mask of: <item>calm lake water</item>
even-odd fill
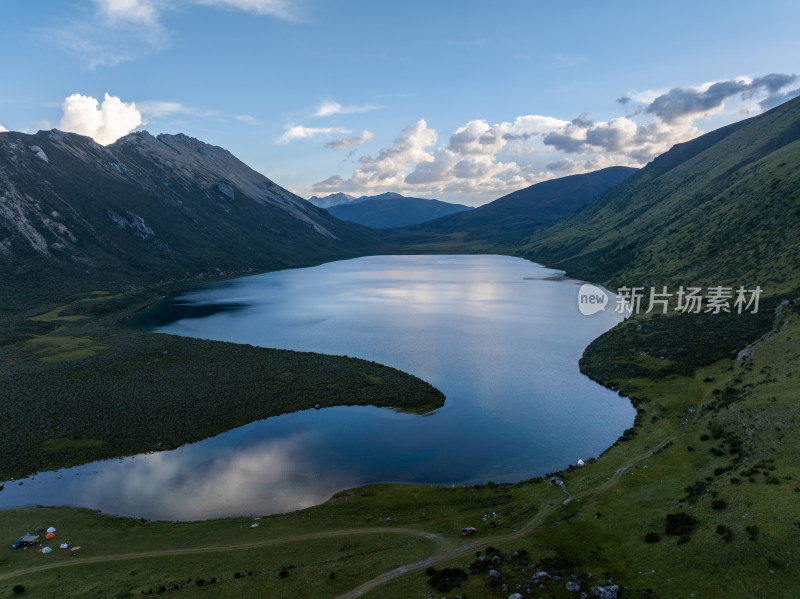
[[[456,485],[524,480],[600,454],[631,424],[636,413],[629,402],[581,375],[577,363],[586,345],[621,319],[611,311],[582,317],[577,302],[579,282],[528,261],[504,256],[378,256],[331,263],[316,267],[269,273],[202,287],[162,303],[154,313],[160,332],[271,347],[354,356],[376,361],[416,375],[445,392],[446,406],[424,417],[371,407],[341,407],[299,412],[259,421],[175,450],[93,463],[8,483],[0,494],[0,507],[38,504],[83,506],[123,515],[182,520],[241,515],[262,515],[298,509],[322,502],[341,489],[374,482],[405,482]]]

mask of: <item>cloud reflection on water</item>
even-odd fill
[[[302,465],[311,459],[308,448],[316,445],[310,438],[314,433],[302,432],[283,438],[270,439],[244,448],[227,448],[217,455],[209,456],[188,446],[177,451],[148,454],[126,459],[120,468],[94,468],[95,474],[85,471],[73,482],[78,488],[71,500],[77,504],[113,512],[151,518],[182,520],[194,520],[235,515],[258,515],[284,512],[307,507],[323,502],[339,489],[355,484],[353,477],[340,468],[321,473],[303,469]],[[149,506],[158,505],[157,513],[149,511]],[[37,474],[41,478],[55,473]],[[71,469],[64,474],[79,474]],[[117,459],[103,464],[117,464]]]

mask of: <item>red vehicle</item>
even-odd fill
[[[477,533],[477,529],[474,527],[464,527],[466,528],[462,528],[462,535],[464,536],[468,536]]]

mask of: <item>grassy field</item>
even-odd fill
[[[389,485],[365,487],[341,493],[325,504],[307,510],[259,519],[229,519],[190,523],[150,522],[109,516],[85,510],[44,508],[0,511],[0,537],[9,541],[37,526],[57,526],[57,540],[80,546],[80,551],[41,555],[31,550],[0,552],[0,596],[9,596],[20,583],[34,597],[47,589],[64,597],[124,597],[151,593],[179,597],[203,593],[209,597],[405,597],[450,596],[506,598],[518,589],[531,596],[574,597],[565,587],[570,580],[585,590],[612,581],[639,597],[794,597],[798,590],[800,542],[800,431],[795,379],[800,350],[800,314],[786,309],[777,332],[758,345],[750,361],[722,358],[687,376],[675,373],[653,378],[630,377],[603,381],[611,386],[624,385],[638,409],[635,427],[599,458],[558,474],[563,487],[547,477],[521,483],[460,488]],[[478,534],[465,538],[459,534],[463,526],[477,526]]]

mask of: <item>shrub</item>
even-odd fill
[[[729,542],[732,540],[733,533],[729,529],[722,525],[718,525],[716,528],[716,532],[722,537],[724,541]]]
[[[683,513],[679,513],[675,514],[668,514],[666,517],[665,533],[671,535],[688,535],[694,530],[697,520],[689,514]]]
[[[660,541],[660,535],[654,532],[648,532],[645,536],[645,542],[650,543],[655,543],[659,541]]]
[[[24,593],[26,589],[24,585],[20,584],[17,584],[12,587],[12,592],[15,594],[22,594]]]
[[[718,499],[713,501],[711,505],[712,509],[717,510],[722,510],[727,508],[727,502],[722,499]]]
[[[455,568],[445,568],[441,570],[437,570],[431,567],[426,570],[426,573],[429,577],[428,584],[440,592],[447,592],[456,586],[460,586],[462,580],[466,580],[468,576],[467,572],[461,569]]]

